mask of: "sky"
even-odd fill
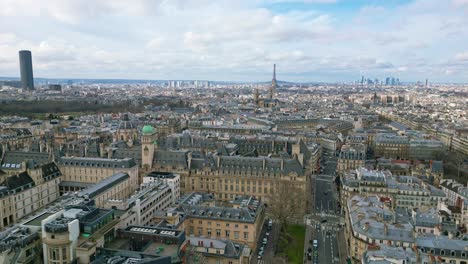
[[[312,81],[335,82],[359,80],[362,75],[371,78],[399,77],[402,81],[423,81],[427,78],[432,82],[468,82],[468,0],[221,0],[8,0],[0,0],[0,76],[19,76],[18,50],[32,50],[34,77],[55,78],[143,79],[162,80],[178,79],[233,81],[271,81],[273,64],[277,63],[277,80],[299,82]]]

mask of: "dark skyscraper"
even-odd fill
[[[32,60],[31,52],[27,50],[22,50],[20,51],[19,52],[20,68],[21,80],[22,88],[25,89],[30,90],[34,90],[34,81],[33,77]]]

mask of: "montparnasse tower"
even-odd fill
[[[276,64],[274,64],[273,72],[273,76],[271,85],[269,91],[269,99],[273,99],[276,89],[277,85],[276,74]]]

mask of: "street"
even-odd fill
[[[345,241],[338,240],[338,236],[343,237],[339,233],[343,231],[340,225],[342,221],[339,214],[338,201],[338,195],[334,181],[336,173],[337,158],[324,153],[321,164],[322,172],[318,175],[312,175],[312,208],[308,223],[305,245],[305,252],[304,263],[345,263],[346,256],[345,247]],[[312,260],[308,260],[307,252],[312,245],[309,241],[318,240],[317,254],[312,251]]]
[[[257,248],[251,261],[252,264],[260,264],[273,263],[273,260],[275,252],[275,244],[279,237],[279,224],[274,222],[273,223],[272,228],[268,231],[268,219],[263,226],[260,237],[257,243],[258,243]],[[268,237],[268,241],[266,245],[261,244],[264,237]],[[263,245],[263,254],[261,259],[258,259],[259,252],[262,248]],[[266,234],[267,233],[270,235],[266,236]]]

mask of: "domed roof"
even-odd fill
[[[145,125],[142,130],[142,133],[145,134],[150,134],[154,133],[154,128],[150,125]]]
[[[119,124],[119,129],[126,129],[124,130],[130,129],[134,129],[136,128],[134,124],[129,120],[128,114],[124,114],[123,117],[123,118]]]
[[[130,121],[121,121],[119,125],[119,129],[135,129],[135,125]]]

